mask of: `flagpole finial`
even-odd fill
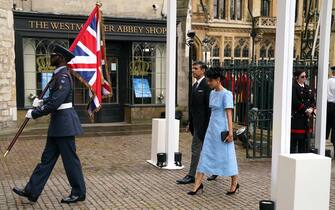
[[[101,1],[97,1],[96,4],[98,7],[101,7],[102,5]]]

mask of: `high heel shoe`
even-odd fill
[[[203,191],[203,187],[204,187],[202,183],[201,184],[197,189],[196,191],[190,191],[186,194],[191,195],[192,195],[192,196],[197,194],[197,193],[200,189],[202,193]]]
[[[241,186],[237,183],[236,187],[234,191],[227,191],[226,195],[232,195],[236,193],[237,192],[239,192],[239,187]]]

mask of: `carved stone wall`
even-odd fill
[[[11,127],[16,125],[17,112],[16,107],[16,95],[15,68],[14,37],[13,19],[12,6],[11,1],[5,0],[0,0],[0,64],[0,129],[7,127]]]

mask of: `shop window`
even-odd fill
[[[135,42],[132,46],[132,55],[130,59],[128,73],[128,91],[129,95],[128,102],[131,104],[152,104],[152,105],[165,103],[165,88],[166,66],[166,45],[162,43],[157,43]]]
[[[69,46],[68,40],[60,40],[43,39],[27,38],[23,38],[23,47],[24,85],[24,99],[23,99],[25,107],[30,107],[34,97],[39,95],[47,84],[51,78],[55,67],[50,65],[50,55],[54,48],[55,44],[59,44],[65,47]],[[45,95],[45,97],[48,97],[48,91]]]
[[[241,20],[242,18],[242,0],[230,0],[230,19],[235,20]]]
[[[50,65],[50,55],[53,51],[55,44],[59,44],[67,48],[69,47],[69,40],[65,39],[48,39],[28,38],[23,38],[23,43],[24,74],[24,107],[30,107],[34,97],[39,95],[42,91],[48,82],[51,78],[55,67]],[[86,105],[90,100],[88,88],[80,81],[77,79],[73,78],[74,86],[73,94],[74,104],[79,105]],[[117,81],[112,82],[113,93],[113,97],[108,97],[103,99],[103,103],[116,103],[118,94],[117,87]],[[111,66],[109,66],[111,74],[111,78],[113,80],[117,79],[117,76],[112,76],[114,72],[115,68],[118,68],[118,61],[113,58],[107,58],[107,62],[111,62]],[[45,97],[48,97],[48,91],[45,95]]]

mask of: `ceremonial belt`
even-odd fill
[[[72,102],[68,102],[70,103],[64,103],[60,105],[57,109],[58,110],[68,109],[73,107]]]

